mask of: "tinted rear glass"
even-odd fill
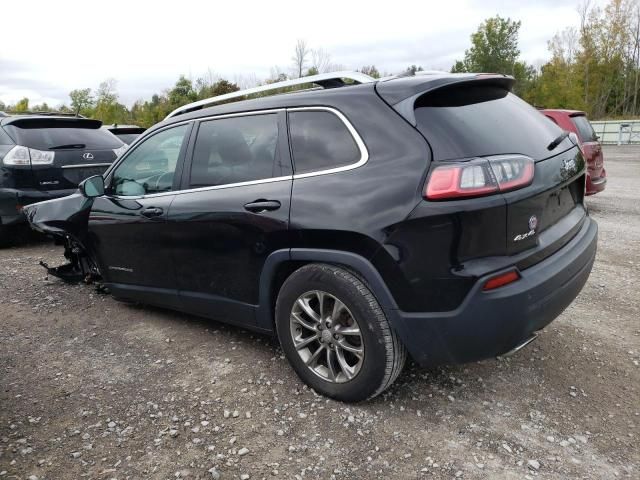
[[[2,127],[0,127],[0,145],[11,145],[14,143],[8,135],[4,131]]]
[[[298,111],[289,113],[291,143],[296,173],[304,173],[353,164],[360,160],[361,154],[354,139],[343,122],[335,114],[325,111]]]
[[[435,160],[457,159],[498,154],[517,153],[526,155],[538,160],[552,156],[546,147],[563,132],[559,127],[550,122],[537,110],[513,94],[499,87],[467,84],[443,88],[431,93],[425,94],[416,101],[415,112],[418,128],[425,136],[432,147]],[[560,150],[552,152],[558,154]]]
[[[141,134],[135,133],[117,133],[114,135],[120,139],[120,140],[129,145]]]
[[[263,114],[219,119],[203,122],[199,128],[195,144],[190,176],[190,186],[198,187],[230,184],[270,178],[274,176],[274,167],[279,154],[277,146],[278,140],[278,116],[274,114]]]
[[[33,148],[44,150],[66,145],[71,145],[84,144],[86,149],[115,149],[122,146],[122,142],[115,137],[109,132],[102,129],[84,128],[72,128],[68,127],[62,128],[51,127],[43,128],[24,128],[13,125],[8,125],[5,128],[17,144]]]
[[[591,125],[586,116],[581,115],[572,117],[572,120],[576,127],[579,133],[581,139],[585,142],[596,141],[596,135]]]

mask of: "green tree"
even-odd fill
[[[360,72],[370,76],[374,78],[379,78],[381,77],[380,73],[376,67],[374,66],[376,65],[372,65],[368,66],[363,66],[360,70]]]
[[[26,98],[24,98],[17,102],[13,109],[16,113],[27,112],[29,109],[29,99],[25,97]]]
[[[170,104],[175,108],[197,100],[198,95],[191,80],[182,75],[180,77],[172,89],[168,93],[168,99]]]
[[[94,104],[94,100],[92,96],[90,87],[83,89],[77,89],[73,90],[69,93],[71,108],[75,113],[79,113],[85,115],[91,116]]]
[[[96,93],[96,101],[94,113],[94,117],[106,124],[123,123],[128,123],[129,119],[129,113],[126,107],[118,102],[118,95],[116,89],[116,81],[113,79],[108,79],[100,84]]]
[[[522,22],[496,16],[487,19],[479,26],[478,30],[471,35],[471,47],[465,51],[464,59],[456,61],[451,72],[481,72],[506,74],[514,76],[518,82],[515,89],[519,93],[526,91],[533,76],[534,69],[519,60],[520,52],[518,45],[519,30]]]

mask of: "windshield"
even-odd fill
[[[46,150],[67,145],[71,146],[76,145],[85,145],[81,148],[101,150],[102,149],[116,149],[122,146],[122,142],[105,130],[90,128],[72,128],[68,127],[64,128],[57,127],[39,128],[23,128],[13,125],[8,125],[5,128],[17,144],[36,149]]]
[[[495,86],[465,84],[444,88],[424,95],[417,100],[415,106],[415,115],[418,128],[432,146],[434,160],[444,160],[503,154],[524,154],[536,160],[547,158],[551,155],[546,147],[563,132],[558,126],[549,121],[538,111],[515,95],[502,88]],[[558,148],[553,154],[560,153],[564,149]]]

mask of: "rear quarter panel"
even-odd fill
[[[367,163],[355,169],[332,174],[325,174],[293,180],[290,225],[292,248],[315,248],[340,250],[355,253],[371,261],[385,279],[397,302],[401,302],[406,293],[408,282],[399,265],[398,252],[394,245],[387,243],[396,225],[407,217],[419,201],[423,181],[430,162],[430,150],[424,138],[372,91],[366,95],[352,96],[347,91],[336,94],[333,106],[342,112],[359,134],[367,148],[369,157]]]

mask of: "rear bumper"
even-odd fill
[[[597,247],[597,224],[588,217],[582,227],[572,240],[560,250],[543,261],[520,272],[521,279],[513,283],[490,292],[485,292],[481,289],[487,279],[498,272],[478,280],[461,305],[455,311],[432,313],[411,313],[396,311],[394,326],[415,361],[422,365],[453,364],[481,360],[506,353],[522,343],[557,317],[576,297],[584,285],[592,269]]]
[[[22,189],[0,188],[0,225],[10,225],[26,222],[26,218],[22,212],[22,207],[37,202],[63,197],[74,193],[77,189],[68,190],[46,191],[31,189]]]

